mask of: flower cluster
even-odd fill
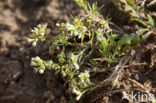
[[[31,30],[32,35],[31,33],[30,38],[28,38],[28,42],[31,42],[32,44],[32,46],[36,46],[37,42],[40,40],[41,41],[45,41],[45,36],[47,24],[41,25],[40,23],[38,26]]]

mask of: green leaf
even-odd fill
[[[126,0],[129,4],[133,6],[134,4],[134,0]]]
[[[61,37],[58,41],[59,44],[63,45],[67,45],[72,44],[66,40],[67,39],[62,38]]]
[[[147,16],[149,23],[153,26],[155,26],[155,24],[154,20],[150,14],[147,14]]]
[[[139,23],[146,27],[147,25],[145,22],[137,18],[132,18],[131,20]]]
[[[99,65],[98,64],[98,62],[94,60],[90,60],[90,63],[95,66]]]
[[[66,53],[62,52],[58,55],[59,61],[59,63],[63,64],[63,62],[64,64],[66,60],[65,59],[65,54]]]
[[[54,64],[52,60],[50,60],[46,62],[46,66],[49,70],[50,69],[52,68]]]
[[[118,42],[117,45],[118,43],[118,49],[120,50],[123,45],[127,45],[131,44],[132,40],[133,40],[138,36],[134,34],[127,35],[126,33]]]
[[[76,70],[77,69],[78,71],[79,67],[79,66],[77,62],[78,60],[78,56],[76,55],[73,54],[75,53],[71,53],[69,54],[71,61],[72,59],[72,63]]]
[[[85,0],[74,0],[80,7],[86,11],[87,11],[87,1]]]
[[[39,66],[40,63],[41,65],[42,61],[40,58],[41,57],[36,56],[38,57],[33,57],[31,60],[31,65],[34,66]]]

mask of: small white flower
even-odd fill
[[[29,38],[26,40],[29,42],[33,42],[33,39]]]
[[[61,22],[61,26],[64,26],[66,24],[62,23]]]
[[[89,72],[90,71],[85,70],[84,73],[79,74],[78,76],[81,80],[81,82],[90,82],[89,77],[90,77]]]
[[[74,92],[77,96],[76,95],[76,100],[79,100],[85,92],[86,91],[81,92],[80,90],[76,90],[75,86],[73,89],[73,94]]]
[[[66,26],[70,26],[70,24],[68,23],[66,23]]]
[[[77,64],[75,64],[75,68],[78,69],[79,69],[79,65]]]
[[[73,89],[73,93],[77,94],[78,95],[82,93],[74,87]]]
[[[42,33],[40,33],[41,36],[45,36],[44,35],[43,31]]]
[[[68,23],[66,23],[66,27],[68,31],[73,30],[75,29],[74,25],[72,25]]]
[[[45,73],[44,72],[44,70],[40,69],[39,72],[41,74]]]
[[[31,32],[35,32],[34,31],[32,28]]]
[[[39,29],[38,28],[34,28],[34,33],[35,31],[38,35]]]
[[[37,42],[33,42],[32,45],[34,48],[37,44]]]
[[[96,22],[99,22],[99,19],[96,19]]]
[[[37,27],[40,28],[43,26],[40,24],[39,23]]]
[[[79,21],[77,20],[79,19],[74,19],[75,22]]]
[[[32,58],[32,60],[41,61],[40,57],[36,56],[38,57]]]
[[[74,32],[75,36],[77,36],[79,32],[77,31]]]
[[[58,23],[56,23],[57,28],[59,26],[61,25]]]
[[[80,94],[76,96],[76,100],[78,101],[85,92],[81,92]]]

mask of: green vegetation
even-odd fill
[[[154,20],[150,14],[148,14],[143,17],[140,15],[139,10],[140,9],[142,8],[134,3],[138,0],[111,0],[119,9],[121,11],[126,14],[128,14],[129,17],[131,21],[133,21],[139,24],[145,28],[140,27],[139,30],[140,28],[139,32],[143,33],[142,34],[146,32],[146,34],[151,34],[151,33],[156,31],[155,28],[155,24]],[[146,35],[145,38],[147,37]]]
[[[143,33],[147,31],[153,30],[154,21],[150,15],[147,15],[148,23],[145,22],[137,18],[138,16],[135,11],[134,13],[136,18],[134,18],[131,20],[138,22],[147,28],[141,30],[136,33],[126,34],[122,35],[117,33],[109,26],[110,22],[110,19],[104,19],[104,17],[98,13],[99,8],[98,8],[96,3],[90,6],[86,0],[73,0],[79,4],[79,5],[85,12],[76,17],[72,17],[74,22],[70,23],[60,23],[62,24],[57,23],[56,25],[59,29],[58,36],[55,36],[55,40],[51,40],[51,45],[49,45],[49,54],[53,59],[46,61],[37,56],[37,57],[32,58],[31,65],[35,67],[35,71],[42,74],[47,68],[51,70],[55,70],[61,74],[63,78],[66,78],[65,84],[68,85],[70,93],[76,94],[76,100],[79,100],[83,94],[95,87],[95,84],[91,82],[89,69],[87,69],[85,65],[90,65],[98,68],[99,65],[105,65],[110,66],[114,63],[119,63],[119,59],[122,53],[132,48],[138,47],[144,39]],[[43,41],[48,42],[45,35],[46,31],[46,25],[38,25],[38,27],[31,31],[32,33],[29,39],[32,43],[35,47],[38,41]],[[128,8],[132,6],[126,4]],[[132,1],[130,4],[134,4]],[[132,7],[131,10],[135,10]],[[147,26],[149,22],[149,26]]]
[[[43,25],[39,24],[38,26],[31,30],[31,34],[32,33],[30,38],[28,38],[28,41],[32,43],[32,46],[36,46],[37,42],[40,41],[45,41],[45,36],[47,24]]]

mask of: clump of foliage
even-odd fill
[[[32,43],[32,46],[36,46],[38,41],[45,41],[45,36],[47,24],[41,25],[40,23],[38,26],[31,30],[31,34],[32,33],[30,38],[28,38],[28,41]]]
[[[143,38],[141,33],[136,34],[134,33],[122,35],[115,32],[113,30],[109,25],[110,23],[110,19],[104,19],[104,17],[98,13],[99,8],[98,8],[96,3],[91,6],[86,0],[73,0],[78,3],[80,7],[84,10],[84,13],[76,17],[72,17],[73,21],[72,23],[60,23],[62,24],[57,23],[56,25],[59,29],[59,31],[58,35],[54,37],[55,39],[51,41],[51,45],[49,45],[49,55],[51,55],[53,59],[46,61],[37,56],[37,57],[32,58],[31,65],[35,67],[35,71],[40,73],[43,74],[47,67],[49,69],[54,70],[61,74],[63,78],[66,78],[65,84],[68,84],[69,89],[67,90],[71,93],[75,94],[76,96],[76,100],[79,100],[84,93],[91,89],[96,85],[90,81],[90,73],[88,69],[86,68],[87,64],[89,69],[89,66],[98,67],[99,65],[103,65],[107,64],[109,66],[113,63],[119,63],[118,58],[120,57],[121,53],[133,47],[139,46],[139,45]],[[39,25],[39,26],[30,32],[34,33],[30,36],[29,41],[33,43],[34,47],[38,41],[45,41],[46,43],[46,35],[45,37],[46,26],[44,25]]]
[[[154,20],[150,14],[147,14],[143,17],[141,16],[139,11],[141,8],[141,6],[136,5],[137,0],[111,0],[119,9],[121,11],[129,16],[131,21],[133,21],[143,26],[145,28],[140,28],[142,27],[138,28],[141,29],[136,32],[138,32],[145,33],[146,31],[146,34],[149,34],[144,37],[146,38],[150,33],[151,35],[151,33],[156,31],[155,28],[155,24]]]

